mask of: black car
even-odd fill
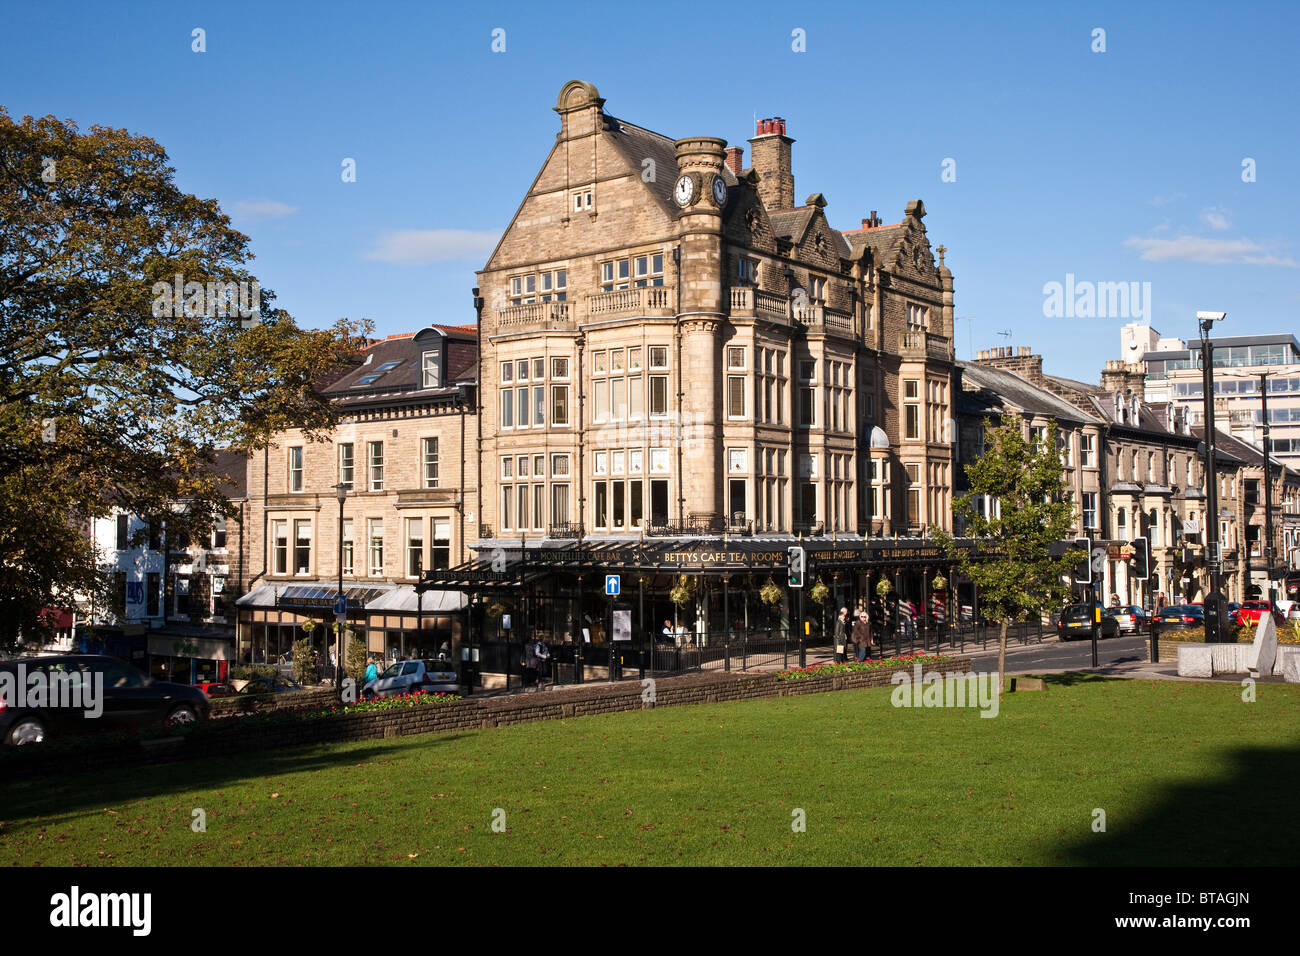
[[[1204,617],[1204,606],[1199,605],[1175,605],[1167,606],[1155,614],[1155,623],[1157,634],[1163,631],[1203,628],[1205,624]]]
[[[128,663],[111,657],[91,655],[70,655],[0,661],[0,742],[8,746],[39,743],[56,735],[135,729],[147,725],[179,727],[206,719],[210,710],[208,699],[198,687],[153,680]],[[39,684],[58,691],[36,700],[33,692]]]
[[[1067,606],[1060,614],[1057,624],[1057,635],[1063,641],[1078,639],[1090,639],[1093,618],[1102,608],[1098,605],[1080,605]],[[1120,625],[1113,616],[1102,614],[1099,626],[1099,638],[1119,637]]]
[[[268,693],[282,693],[301,690],[301,685],[290,679],[279,677],[257,677],[247,681],[237,694],[244,695],[250,695]]]

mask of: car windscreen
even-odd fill
[[[438,660],[426,660],[424,662],[427,672],[432,673],[454,673],[455,669],[450,661]]]
[[[391,665],[379,675],[382,678],[390,678],[398,676],[402,673],[403,664],[400,662]]]
[[[1062,613],[1062,619],[1069,620],[1086,620],[1089,616],[1089,609],[1085,606],[1072,606],[1066,608]]]

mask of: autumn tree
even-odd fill
[[[297,426],[317,436],[330,426],[333,412],[312,384],[348,362],[369,324],[341,320],[327,330],[300,329],[250,271],[249,238],[235,230],[216,203],[178,190],[164,148],[149,138],[98,125],[83,133],[74,123],[49,117],[16,121],[0,106],[0,644],[41,630],[41,609],[69,605],[75,596],[103,590],[86,524],[119,508],[141,516],[165,516],[173,536],[206,534],[215,513],[231,513],[212,465],[218,448],[259,449],[275,431]]]
[[[950,559],[978,587],[980,607],[1000,622],[998,673],[1003,676],[1009,623],[1041,616],[1064,603],[1070,592],[1061,576],[1073,572],[1081,553],[1063,549],[1060,544],[1073,536],[1077,513],[1068,495],[1054,422],[1039,442],[1024,437],[1020,418],[1006,412],[999,423],[985,428],[983,455],[964,468],[970,489],[952,502],[955,521],[975,542],[973,548],[964,547],[943,532],[935,532]]]

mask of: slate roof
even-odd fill
[[[373,400],[379,397],[415,392],[432,397],[458,393],[460,385],[473,382],[476,374],[477,356],[476,326],[433,325],[417,333],[398,333],[373,342],[363,349],[361,360],[340,377],[320,389],[323,394],[337,401]],[[426,389],[422,387],[421,357],[429,338],[434,336],[433,328],[446,337],[444,386]],[[379,376],[372,381],[362,381],[372,376]]]
[[[1057,419],[1084,424],[1100,424],[1102,420],[1086,411],[1077,407],[1049,391],[1039,387],[1013,372],[959,360],[955,363],[961,370],[963,393],[969,393],[969,386],[974,386],[976,398],[962,398],[971,411],[994,410],[1001,406],[1002,401],[994,401],[994,395],[1029,414],[1040,414]]]
[[[841,232],[853,255],[865,246],[870,248],[876,261],[882,263],[889,263],[895,256],[897,248],[906,231],[906,223],[901,223]]]
[[[663,208],[675,218],[683,212],[673,199],[673,190],[677,177],[676,145],[674,139],[604,113],[606,122],[604,133],[634,171],[643,169],[643,161],[648,158],[654,161],[656,173],[654,179],[646,184]],[[738,185],[738,179],[724,163],[721,174],[729,189]]]

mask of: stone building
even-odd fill
[[[416,587],[425,571],[466,562],[477,530],[478,457],[474,454],[477,348],[476,327],[431,325],[413,334],[394,335],[367,345],[347,373],[319,387],[340,412],[340,424],[317,442],[297,431],[283,433],[248,462],[248,592],[239,599],[239,660],[273,662],[290,649],[304,621],[332,622],[341,569],[350,627],[363,638],[369,651],[389,658],[430,655],[460,634],[465,598],[460,594],[417,594]],[[340,507],[338,485],[346,492]]]
[[[712,599],[700,596],[691,626],[700,633],[723,628],[728,580],[752,605],[757,584],[785,571],[787,545],[807,541],[815,568],[843,601],[867,587],[867,535],[919,534],[929,525],[950,526],[953,281],[930,247],[921,201],[909,202],[900,221],[886,226],[873,212],[855,229],[840,232],[826,219],[827,199],[816,191],[796,205],[791,136],[782,117],[759,121],[746,166],[743,149],[713,136],[669,138],[609,114],[594,86],[574,80],[561,89],[556,105],[560,132],[479,278],[480,370],[478,473],[481,479],[480,561],[500,552],[508,562],[571,572],[578,565],[554,556],[568,548],[604,548],[602,566],[634,575],[649,592],[655,620],[673,612],[666,599],[670,567],[701,575]],[[530,625],[557,640],[575,640],[571,574],[561,593],[538,599]],[[429,584],[473,588],[488,578],[439,576]]]
[[[180,537],[166,515],[142,516],[118,510],[91,521],[87,530],[100,556],[102,572],[111,577],[111,597],[107,607],[83,596],[75,608],[76,624],[61,642],[41,648],[46,652],[106,653],[128,660],[157,679],[187,682],[224,680],[233,653],[235,629],[234,601],[242,592],[247,575],[246,526],[247,500],[246,487],[247,463],[243,452],[221,451],[210,467],[235,510],[232,517],[214,516],[211,534],[199,541]],[[179,513],[193,506],[180,500],[173,507]]]

